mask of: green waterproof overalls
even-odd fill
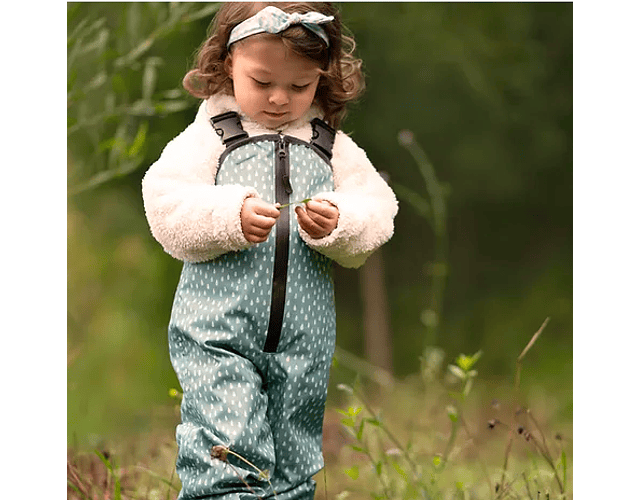
[[[299,236],[293,205],[284,208],[267,241],[239,252],[230,252],[205,263],[185,263],[175,296],[169,328],[170,357],[184,393],[181,409],[182,420],[176,432],[179,451],[176,467],[183,486],[178,500],[219,498],[227,500],[276,497],[281,500],[314,498],[315,484],[311,477],[322,468],[322,427],[329,371],[335,347],[335,304],[330,260],[307,246]],[[311,197],[334,188],[330,159],[335,132],[320,120],[312,122],[314,131],[311,143],[278,133],[248,138],[236,113],[226,113],[210,120],[227,147],[220,158],[216,185],[235,184],[255,187],[264,201],[283,204]],[[231,452],[226,457],[212,456],[212,448],[226,446]],[[235,456],[242,455],[252,466]]]

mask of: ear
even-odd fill
[[[224,67],[225,71],[231,80],[232,78],[233,80],[232,73],[232,59],[231,54],[228,54],[224,62]]]

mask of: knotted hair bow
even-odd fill
[[[253,16],[240,23],[232,30],[227,43],[227,48],[234,42],[258,33],[267,33],[276,34],[281,32],[294,25],[299,24],[310,30],[324,41],[329,46],[329,39],[325,31],[320,25],[330,22],[335,18],[332,16],[326,16],[317,12],[309,12],[304,14],[296,13],[289,14],[274,6],[270,6],[263,9]]]

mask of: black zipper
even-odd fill
[[[284,209],[281,213],[275,225],[275,231],[276,242],[273,275],[272,294],[269,324],[263,352],[276,352],[281,335],[286,297],[286,285],[289,245],[289,209]],[[290,172],[288,143],[281,134],[276,142],[275,159],[275,194],[276,202],[282,205],[288,204],[290,200],[290,195],[293,191],[289,176]]]

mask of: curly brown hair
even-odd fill
[[[331,2],[227,2],[222,5],[214,18],[210,28],[210,34],[198,51],[195,67],[184,76],[183,85],[190,94],[196,97],[205,99],[217,93],[233,94],[233,83],[225,68],[225,62],[230,58],[237,41],[227,50],[227,42],[234,27],[269,5],[274,5],[288,13],[305,13],[313,11],[329,16],[334,16],[334,21],[321,25],[330,39],[328,46],[316,35],[300,25],[294,25],[278,35],[286,46],[299,55],[309,58],[320,65],[321,74],[314,101],[324,113],[324,118],[332,127],[337,128],[346,115],[346,107],[348,103],[358,98],[364,90],[364,78],[362,70],[362,61],[354,56],[355,42],[353,38],[344,33],[339,11]]]

